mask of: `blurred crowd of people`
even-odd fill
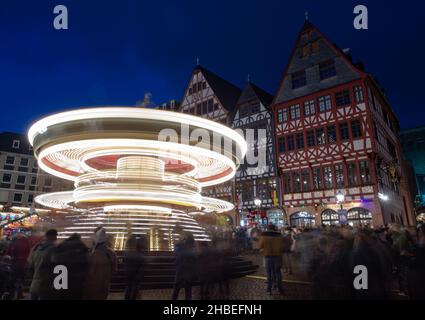
[[[312,299],[390,299],[394,297],[394,293],[414,299],[425,299],[425,226],[421,226],[416,229],[411,229],[395,224],[377,229],[373,229],[369,227],[331,226],[323,226],[316,228],[284,228],[279,231],[273,224],[260,236],[259,249],[263,254],[267,276],[267,292],[271,294],[272,284],[283,294],[283,289],[281,285],[281,269],[291,275],[294,261],[296,261],[300,274],[305,274],[312,284]],[[365,266],[367,270],[367,290],[357,290],[353,284],[355,279],[358,274],[354,272],[356,266]]]
[[[92,300],[106,299],[109,293],[111,278],[117,267],[116,253],[107,246],[107,236],[104,228],[98,227],[93,234],[93,244],[91,248],[87,247],[78,234],[74,234],[60,243],[57,243],[57,231],[53,229],[47,231],[44,238],[33,246],[28,238],[23,235],[18,235],[8,243],[2,243],[0,251],[0,291],[2,299],[24,299],[23,290],[28,275],[31,280],[29,291],[31,300],[47,300],[64,299],[79,300],[83,299]],[[55,270],[55,266],[66,266],[66,273],[61,277],[60,271]],[[65,288],[67,290],[58,290],[58,287]],[[59,282],[54,280],[59,276]]]
[[[315,228],[292,228],[288,226],[280,229],[272,225],[250,228],[214,228],[208,231],[212,241],[196,241],[191,233],[181,232],[174,246],[176,272],[171,300],[178,299],[179,293],[183,288],[185,299],[192,300],[192,287],[200,286],[200,299],[205,300],[213,298],[229,299],[229,283],[231,276],[231,266],[228,258],[243,253],[263,256],[263,264],[267,275],[266,292],[271,295],[274,289],[280,294],[285,294],[281,273],[290,275],[294,272],[306,276],[311,283],[312,299],[389,299],[393,297],[394,291],[411,299],[425,299],[425,226],[409,229],[396,224],[376,229],[365,227],[335,226],[323,226]],[[10,242],[0,242],[0,293],[2,299],[22,299],[25,285],[29,285],[30,298],[34,300],[59,299],[75,299],[100,300],[107,299],[110,292],[112,277],[117,270],[118,260],[116,253],[109,247],[108,237],[104,228],[100,227],[94,231],[91,246],[87,246],[77,233],[58,243],[56,229],[47,230],[44,238],[36,243],[24,235],[19,234]],[[147,240],[132,236],[127,239],[122,261],[126,279],[125,299],[132,300],[140,298],[146,264]],[[355,266],[366,266],[368,290],[357,290],[352,284],[357,275],[354,271]],[[55,279],[60,275],[54,270],[59,264],[67,267],[67,290],[57,290]],[[32,283],[25,283],[29,277]]]

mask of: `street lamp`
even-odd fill
[[[345,195],[340,191],[338,191],[338,193],[336,195],[337,202],[340,204],[341,208],[342,211],[343,208],[343,203],[345,200]]]
[[[255,203],[256,207],[260,207],[262,202],[261,200],[257,198],[257,199],[254,200],[254,205]]]

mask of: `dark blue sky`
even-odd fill
[[[316,26],[341,48],[351,48],[354,59],[364,61],[369,72],[373,73],[384,88],[400,120],[402,129],[425,124],[424,94],[425,54],[424,36],[425,32],[425,0],[387,1],[340,1],[330,0],[294,1],[222,0],[206,1],[173,0],[165,1],[123,0],[117,1],[85,0],[28,1],[0,0],[0,96],[1,120],[0,131],[25,132],[33,121],[49,113],[77,107],[104,104],[134,105],[148,91],[152,93],[154,102],[159,103],[174,98],[180,99],[198,55],[201,64],[239,86],[243,86],[249,73],[253,82],[274,94],[297,34],[303,23],[305,10],[309,11],[310,19]],[[358,31],[353,28],[353,7],[358,4],[367,4],[369,11],[369,31]],[[59,4],[67,5],[69,12],[69,30],[59,32],[53,28],[53,7]]]

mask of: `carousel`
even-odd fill
[[[241,160],[245,155],[247,147],[243,137],[228,127],[202,118],[181,113],[144,108],[112,107],[98,107],[71,111],[55,114],[42,119],[31,126],[28,135],[40,168],[57,177],[73,181],[75,190],[40,195],[35,198],[36,203],[49,209],[66,211],[70,224],[61,231],[59,235],[62,239],[78,232],[84,239],[90,239],[96,226],[103,226],[112,238],[112,246],[121,251],[130,234],[142,237],[146,240],[151,251],[172,251],[176,240],[183,231],[192,233],[196,241],[211,241],[205,230],[194,218],[194,212],[209,215],[226,213],[235,207],[229,202],[202,196],[202,188],[223,183],[233,178]]]

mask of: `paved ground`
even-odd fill
[[[285,295],[279,295],[276,289],[271,296],[265,293],[266,287],[266,274],[264,269],[263,260],[261,256],[257,254],[248,254],[243,257],[251,261],[259,266],[258,271],[253,275],[230,281],[228,298],[231,300],[301,300],[310,299],[310,284],[306,281],[305,277],[298,269],[296,263],[294,266],[293,275],[283,274],[283,286],[285,291]],[[170,300],[172,293],[172,289],[165,289],[161,290],[147,290],[141,293],[141,299],[146,300]],[[210,299],[219,299],[223,297],[218,293],[218,288],[214,288],[211,293]],[[108,299],[123,299],[123,293],[111,293]],[[193,288],[193,299],[196,300],[200,297],[199,287]],[[184,291],[182,290],[179,295],[179,299],[184,299]]]

